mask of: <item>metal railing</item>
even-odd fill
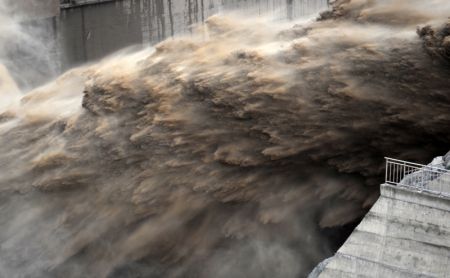
[[[397,186],[410,187],[422,191],[426,191],[443,195],[450,196],[450,171],[439,165],[424,165],[390,158],[386,158],[386,164],[385,183],[391,185]]]

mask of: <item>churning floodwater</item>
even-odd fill
[[[150,48],[129,54],[120,53],[97,62],[70,70],[48,84],[26,92],[20,91],[5,66],[0,71],[0,277],[278,277],[282,278],[305,277],[319,261],[334,254],[341,227],[357,222],[377,199],[379,183],[383,181],[383,156],[423,162],[448,151],[450,116],[450,3],[445,0],[339,0],[317,20],[279,21],[269,17],[255,17],[224,13],[207,18],[188,35],[166,40]]]

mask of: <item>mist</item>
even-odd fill
[[[305,277],[318,262],[334,254],[343,228],[355,225],[378,197],[378,188],[383,179],[383,156],[423,162],[448,151],[449,136],[450,72],[450,4],[444,0],[423,1],[345,0],[335,1],[331,10],[320,15],[317,20],[300,20],[296,23],[276,22],[267,18],[243,18],[225,14],[211,17],[191,35],[162,42],[154,47],[130,54],[118,54],[93,64],[70,70],[51,82],[21,95],[5,70],[0,71],[2,81],[0,116],[0,277]]]
[[[15,81],[23,91],[27,91],[37,86],[44,84],[57,76],[59,71],[60,63],[54,58],[58,58],[57,49],[58,41],[53,31],[55,22],[53,22],[49,19],[42,19],[38,20],[41,12],[32,1],[26,0],[0,0],[0,64],[8,69],[9,74],[13,77]],[[33,8],[33,12],[39,15],[33,19],[30,15]]]

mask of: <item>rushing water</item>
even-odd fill
[[[188,36],[168,40],[135,53],[121,53],[69,71],[46,85],[25,93],[19,90],[5,67],[0,68],[0,277],[104,278],[108,277],[291,278],[304,277],[316,264],[336,251],[336,234],[342,226],[357,221],[377,198],[379,184],[382,180],[383,155],[422,162],[447,151],[450,140],[450,42],[450,3],[446,0],[338,0],[332,12],[322,15],[321,20],[292,23],[273,20],[269,17],[233,15],[212,16]]]

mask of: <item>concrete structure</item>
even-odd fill
[[[167,38],[191,32],[194,25],[203,22],[212,15],[224,11],[235,11],[247,15],[257,15],[268,14],[280,19],[292,19],[319,12],[327,7],[329,0],[178,0],[4,0],[16,18],[23,22],[25,32],[37,39],[42,48],[46,48],[46,53],[40,52],[40,57],[31,59],[42,61],[33,64],[47,64],[42,67],[42,80],[48,79],[69,68],[91,61],[100,59],[116,51],[133,45],[142,46],[153,45]],[[30,79],[28,73],[24,81],[18,80],[21,84]],[[46,78],[47,71],[52,73]],[[36,66],[33,70],[40,71]],[[20,79],[21,75],[15,76]],[[37,56],[30,54],[26,56]]]
[[[318,269],[310,277],[330,278],[351,277],[402,277],[406,278],[417,277],[450,277],[450,194],[450,183],[447,183],[444,191],[437,191],[437,189],[442,190],[443,186],[435,187],[436,183],[442,185],[442,177],[446,180],[445,174],[427,183],[431,187],[404,186],[400,184],[411,174],[401,178],[398,185],[386,184],[381,185],[381,195],[379,199],[334,257],[328,260]],[[416,172],[411,175],[415,175],[423,173]],[[402,172],[397,168],[394,172]]]
[[[153,45],[172,36],[191,32],[193,25],[204,21],[210,16],[219,12],[232,10],[247,14],[269,14],[281,19],[294,18],[315,13],[326,8],[328,4],[328,0],[186,0],[68,0],[63,0],[62,8],[58,26],[61,40],[63,63],[63,69],[79,64],[101,58],[113,52],[132,45]]]
[[[30,88],[43,83],[70,68],[84,63],[100,59],[116,51],[134,45],[143,46],[153,45],[167,38],[177,35],[191,32],[194,24],[204,22],[209,16],[224,11],[235,11],[248,15],[268,14],[280,19],[291,19],[319,12],[327,7],[329,0],[166,0],[5,0],[10,14],[21,22],[24,36],[27,40],[18,42],[11,40],[6,57],[14,57],[14,59],[1,58],[22,88]],[[19,57],[18,53],[26,53]]]

